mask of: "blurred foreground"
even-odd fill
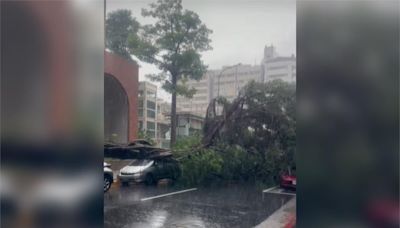
[[[299,1],[297,5],[297,48],[298,60],[297,65],[298,139],[297,143],[298,185],[298,227],[399,227],[399,104],[399,1],[341,1],[333,2]]]
[[[103,195],[102,188],[103,179],[101,169],[103,150],[102,144],[103,120],[103,42],[103,3],[99,1],[1,1],[1,160],[0,192],[1,196],[1,227],[95,227],[103,225],[102,211],[103,205],[102,199]]]

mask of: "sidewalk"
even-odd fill
[[[295,197],[289,201],[265,220],[263,222],[256,226],[256,228],[294,228],[296,225],[296,197]]]

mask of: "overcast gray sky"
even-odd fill
[[[203,60],[209,67],[209,69],[215,69],[239,63],[246,64],[259,64],[262,59],[264,46],[272,44],[276,47],[277,53],[284,56],[287,55],[296,54],[296,2],[292,0],[223,0],[182,0],[183,8],[196,12],[207,27],[213,30],[211,37],[213,50],[203,53]],[[107,0],[106,5],[106,9],[107,13],[117,9],[130,9],[134,17],[142,24],[152,23],[152,19],[141,17],[141,8],[148,8],[148,4],[156,0]],[[140,66],[139,73],[139,80],[148,80],[144,75],[159,71],[154,66],[139,61]],[[170,99],[170,96],[164,91],[160,91],[159,96],[164,99]]]

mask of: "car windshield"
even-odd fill
[[[151,161],[152,163],[152,160],[142,159],[138,160],[134,160],[133,162],[131,162],[129,166],[144,166],[150,163]]]

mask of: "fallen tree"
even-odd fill
[[[130,159],[161,159],[173,156],[172,155],[171,151],[166,149],[155,147],[145,140],[139,139],[141,140],[136,140],[131,142],[127,144],[120,144],[116,143],[108,142],[104,144],[104,158]]]
[[[296,132],[296,108],[295,84],[291,84],[277,80],[265,83],[252,82],[245,86],[236,99],[230,102],[223,98],[216,98],[211,101],[207,110],[203,132],[203,136],[193,136],[179,140],[172,150],[174,154],[180,161],[183,170],[181,182],[189,186],[208,184],[212,183],[259,182],[268,185],[277,184],[281,173],[287,171],[288,167],[295,168]]]

